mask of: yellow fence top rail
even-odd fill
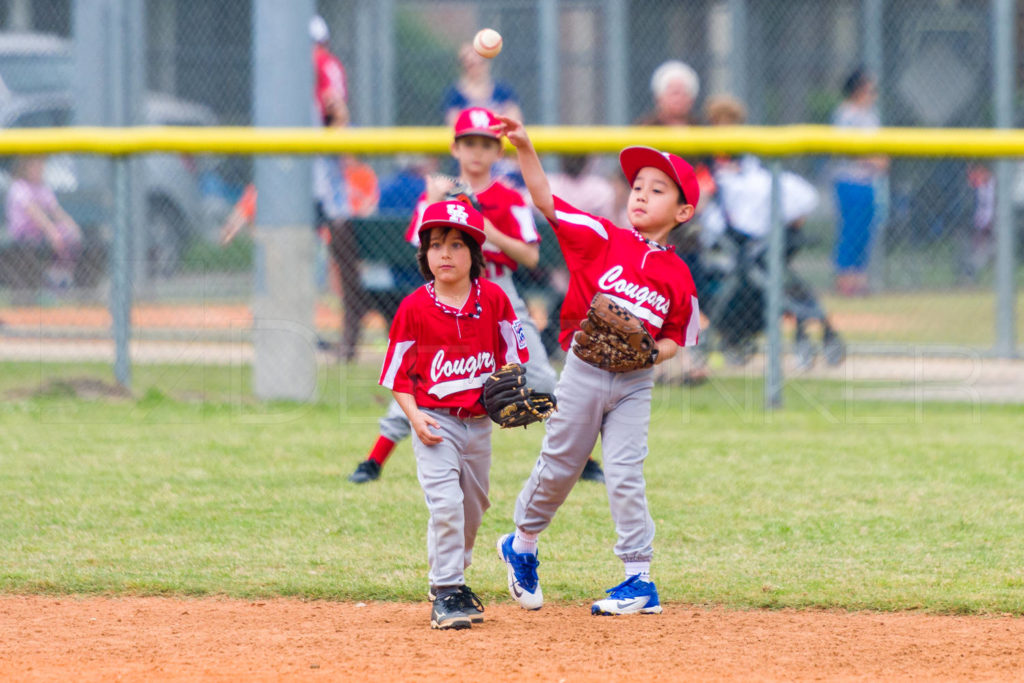
[[[686,155],[752,153],[764,156],[781,156],[813,154],[918,156],[1001,157],[1024,156],[1024,130],[897,128],[884,128],[870,133],[815,124],[773,127],[569,127],[528,126],[528,130],[538,151],[556,153],[614,153],[629,145],[646,145]],[[234,154],[308,154],[331,153],[386,154],[407,153],[447,154],[452,132],[446,127],[351,128],[341,129],[224,127],[208,128],[182,127],[133,127],[123,128],[71,127],[63,128],[9,129],[0,131],[0,155],[70,153],[118,155],[164,152]]]

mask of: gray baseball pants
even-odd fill
[[[440,430],[433,430],[444,439],[440,444],[427,446],[413,433],[413,448],[417,465],[417,474],[430,515],[427,527],[428,576],[431,587],[465,585],[464,570],[471,564],[473,547],[484,513],[491,505],[488,496],[491,459],[491,421],[485,416],[481,418],[461,419],[439,410],[423,409],[440,423]]]
[[[505,274],[492,280],[501,287],[509,298],[515,312],[523,327],[530,359],[525,365],[527,385],[543,394],[554,392],[557,380],[557,374],[550,362],[539,332],[530,317],[526,304],[516,290],[510,274]],[[411,428],[408,420],[398,403],[392,400],[384,417],[379,420],[380,434],[396,444],[410,435]]]
[[[612,373],[587,364],[570,351],[556,390],[558,409],[548,420],[540,455],[516,502],[514,520],[517,527],[527,533],[538,534],[547,527],[577,481],[600,434],[602,441],[603,465],[610,508],[617,535],[614,553],[624,561],[651,561],[655,526],[648,508],[643,471],[649,428],[653,381],[653,370],[649,368],[626,373]]]

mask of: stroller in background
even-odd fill
[[[744,365],[757,350],[756,339],[766,328],[768,270],[766,257],[770,210],[771,175],[754,156],[736,160],[718,161],[712,174],[715,188],[708,205],[702,209],[701,251],[695,279],[702,302],[702,310],[710,321],[711,345],[717,344],[730,364]],[[809,323],[818,323],[822,329],[821,354],[828,365],[839,365],[845,358],[846,344],[833,325],[810,284],[791,268],[794,256],[809,243],[799,226],[817,203],[817,192],[806,180],[794,174],[784,173],[782,189],[782,212],[786,226],[782,313],[795,319],[794,351],[799,369],[813,366],[818,350],[808,334]]]

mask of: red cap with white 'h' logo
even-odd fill
[[[475,107],[461,111],[454,125],[454,135],[456,139],[463,136],[476,135],[500,140],[500,136],[492,127],[500,124],[494,113],[485,108]]]
[[[478,245],[482,246],[486,239],[484,231],[484,218],[480,213],[470,206],[459,201],[447,201],[431,204],[425,209],[418,231],[422,242],[422,233],[434,227],[445,226],[454,227],[469,235]]]

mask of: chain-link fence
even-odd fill
[[[772,2],[757,0],[547,0],[332,2],[315,3],[328,28],[326,45],[345,65],[349,116],[353,126],[445,125],[464,103],[516,104],[528,125],[708,125],[709,108],[731,94],[748,124],[832,123],[858,66],[878,92],[851,125],[985,127],[996,125],[993,41],[997,1],[851,0]],[[963,158],[866,160],[802,157],[783,162],[804,191],[805,211],[791,217],[786,293],[787,331],[796,359],[810,362],[814,349],[838,363],[842,355],[824,345],[833,330],[851,352],[879,349],[912,354],[925,347],[960,348],[983,354],[996,346],[994,163]],[[0,4],[0,125],[9,128],[105,123],[247,126],[253,123],[253,9],[251,1],[148,0],[135,8],[142,26],[137,77],[144,95],[129,121],[104,120],[104,100],[80,79],[83,41],[96,41],[94,7],[119,3],[7,0]],[[134,299],[131,332],[136,360],[175,358],[165,343],[200,344],[213,359],[220,343],[246,344],[254,244],[245,221],[230,223],[255,175],[251,156],[151,154],[132,160],[131,263]],[[0,245],[0,357],[110,358],[109,302],[114,189],[109,159],[57,153],[44,160],[6,158],[0,166],[0,191],[6,199],[5,227]],[[355,359],[376,364],[397,300],[420,282],[404,232],[426,171],[458,172],[451,158],[404,155],[349,159],[346,168],[359,259],[362,337]],[[720,191],[695,222],[672,237],[699,279],[701,301],[711,326],[708,351],[740,364],[759,348],[764,321],[763,239]],[[563,268],[553,233],[541,224],[541,261],[535,269],[519,268],[515,279],[552,344]],[[344,340],[343,297],[325,226],[314,270],[318,288],[317,332],[328,355]],[[722,191],[738,179],[763,191],[755,159],[695,158]],[[493,26],[505,36],[504,51],[494,62],[476,62],[459,53],[480,26]],[[612,214],[621,223],[623,193],[614,158],[595,156],[582,167],[610,189]],[[698,77],[678,94],[671,78],[651,79],[668,59],[687,63]],[[1008,188],[1015,206],[1024,203],[1024,172]],[[552,170],[575,171],[578,160],[551,158]],[[39,223],[33,203],[62,208]],[[762,195],[739,195],[742,207],[764,206]],[[1018,54],[1012,81],[1022,71]],[[1017,7],[1012,22],[1024,25]]]

